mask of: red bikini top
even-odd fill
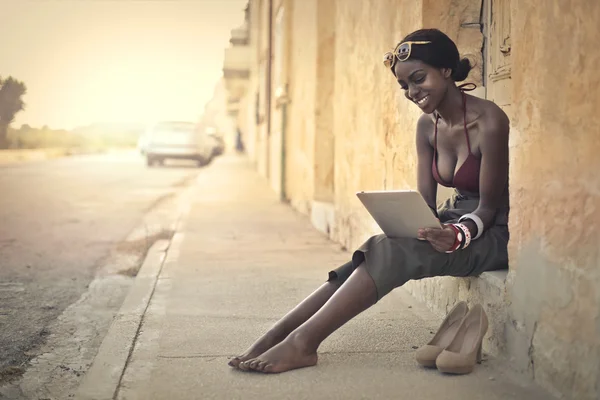
[[[443,181],[439,174],[437,166],[437,129],[439,117],[439,113],[436,117],[434,139],[434,155],[432,169],[432,173],[435,180],[440,184],[446,187],[452,187],[469,192],[478,193],[479,191],[479,186],[480,166],[481,160],[472,153],[469,138],[466,122],[466,94],[463,92],[464,129],[469,153],[468,156],[454,176],[452,182],[448,183]]]

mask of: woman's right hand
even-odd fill
[[[430,228],[420,229],[418,233],[419,237],[430,242],[434,249],[440,252],[445,252],[450,250],[453,246],[456,240],[456,234],[455,230],[451,227],[449,225],[445,224],[442,229],[438,228]]]

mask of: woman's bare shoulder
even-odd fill
[[[431,133],[434,128],[434,119],[433,114],[429,114],[423,113],[419,118],[417,124],[417,134],[418,136],[423,135],[427,136]]]
[[[426,149],[432,146],[433,135],[434,125],[434,121],[430,115],[423,113],[420,117],[417,123],[416,135],[417,147],[419,151]]]
[[[508,117],[504,110],[495,103],[489,100],[471,96],[472,100],[471,101],[473,106],[472,109],[476,114],[475,118],[482,126],[482,131],[488,134],[508,134],[510,122]]]

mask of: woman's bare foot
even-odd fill
[[[228,363],[230,366],[244,370],[248,370],[243,362],[257,357],[264,353],[285,339],[288,335],[314,315],[332,296],[338,289],[341,284],[336,280],[331,282],[327,282],[322,285],[282,318],[264,335],[260,338],[244,353],[240,356],[232,358]]]
[[[289,337],[261,355],[244,363],[239,367],[245,370],[249,370],[266,373],[280,373],[295,369],[317,365],[318,357],[316,351],[307,349],[303,342],[297,338]]]
[[[268,332],[260,338],[249,347],[242,355],[232,358],[228,363],[228,365],[235,368],[248,369],[243,367],[245,366],[240,366],[240,363],[257,357],[282,341],[283,339],[274,334]]]

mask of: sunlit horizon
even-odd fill
[[[222,74],[223,51],[228,44],[230,30],[242,24],[245,0],[145,1],[44,1],[0,0],[3,11],[7,17],[0,27],[0,77],[13,76],[27,85],[26,110],[18,114],[13,126],[18,127],[23,124],[40,127],[44,125],[57,129],[68,129],[98,123],[149,123],[159,120],[176,120],[197,121]]]

